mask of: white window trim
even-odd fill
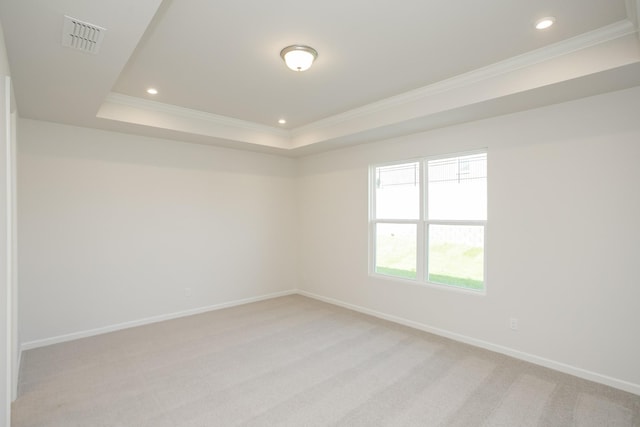
[[[370,277],[413,285],[473,295],[485,296],[487,292],[487,238],[488,220],[430,220],[426,218],[428,194],[428,173],[426,165],[430,161],[455,157],[469,156],[476,154],[488,154],[486,149],[445,154],[435,156],[407,159],[397,161],[373,164],[369,166],[369,242],[368,273]],[[483,265],[483,290],[477,290],[428,281],[428,258],[426,253],[426,246],[428,241],[428,230],[430,224],[439,225],[460,225],[483,226],[483,240],[484,244]],[[415,220],[376,218],[376,169],[381,167],[419,162],[420,180],[420,198],[419,219]],[[416,279],[412,279],[377,273],[375,269],[376,263],[376,227],[378,223],[389,224],[415,224],[417,229],[416,268]],[[487,200],[489,190],[487,184]]]

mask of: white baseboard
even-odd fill
[[[20,349],[20,356],[22,355],[22,351],[111,332],[124,329],[226,308],[289,295],[297,294],[379,318],[444,337],[509,356],[581,378],[640,395],[640,385],[576,367],[567,364],[467,336],[388,314],[332,298],[323,296],[302,290],[289,290],[255,297],[238,300],[152,317],[54,337],[22,343]]]
[[[22,343],[20,347],[20,352],[36,348],[93,336],[133,327],[145,325],[172,319],[218,310],[284,296],[296,294],[296,290],[289,290],[270,294],[238,300],[192,309],[126,322],[89,330],[81,331],[49,338]]]
[[[298,289],[297,293],[304,296],[379,318],[461,342],[509,356],[561,372],[638,395],[640,395],[640,385],[594,372],[542,357],[467,336],[388,314],[332,298],[326,297]]]

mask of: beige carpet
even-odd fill
[[[289,296],[27,351],[23,356],[18,398],[13,407],[12,427],[60,427],[125,426],[130,427],[255,426],[621,426],[640,426],[640,397],[476,348],[299,296]]]

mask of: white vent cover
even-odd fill
[[[97,54],[104,36],[106,29],[79,20],[65,15],[62,38],[62,45],[88,53]]]

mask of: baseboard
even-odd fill
[[[297,294],[296,290],[289,290],[280,292],[238,300],[176,312],[107,326],[53,337],[49,338],[22,343],[20,347],[20,352],[36,348],[93,336],[125,329],[159,322],[203,313],[232,307],[275,298],[290,295]]]
[[[640,396],[640,385],[576,367],[563,363],[510,348],[431,326],[403,318],[391,315],[364,307],[298,289],[297,293],[304,296],[365,314],[369,315],[447,338],[529,362],[541,366],[625,391]]]
[[[332,298],[323,296],[302,290],[289,290],[270,294],[181,311],[108,326],[49,338],[22,343],[20,349],[20,360],[23,351],[124,329],[227,308],[289,295],[297,294],[403,325],[437,335],[509,356],[548,368],[635,394],[640,396],[640,385],[576,367],[563,363],[464,335],[456,333],[417,322]]]

